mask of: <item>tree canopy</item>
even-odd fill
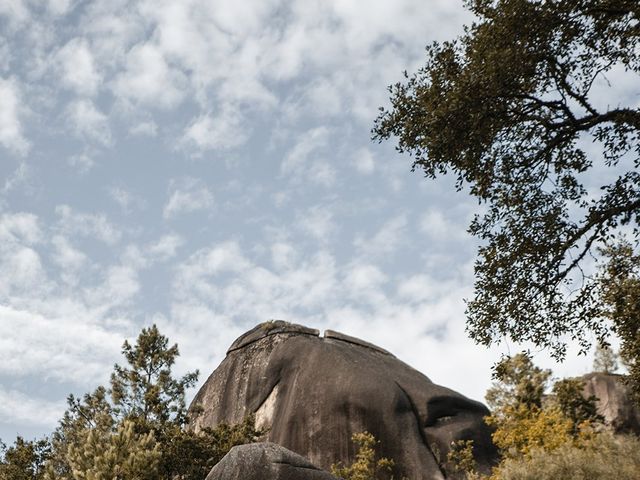
[[[133,345],[125,341],[121,350],[127,364],[114,366],[109,388],[100,386],[93,392],[80,397],[69,396],[67,410],[50,440],[26,443],[19,439],[6,453],[4,463],[0,457],[0,480],[4,480],[3,472],[23,472],[31,480],[97,480],[102,479],[125,480],[201,480],[209,471],[233,446],[254,441],[265,433],[255,428],[254,418],[250,415],[240,424],[231,426],[223,424],[214,429],[206,429],[197,433],[187,428],[188,420],[184,393],[197,382],[198,371],[176,378],[171,370],[179,354],[177,345],[170,346],[168,339],[154,325],[142,330]]]
[[[623,228],[637,251],[640,216],[640,112],[636,96],[625,104],[623,96],[601,101],[603,88],[615,92],[615,78],[630,79],[640,86],[640,3],[635,0],[469,0],[466,5],[478,18],[458,39],[428,46],[426,66],[390,88],[392,108],[382,109],[372,133],[379,142],[396,136],[398,151],[412,154],[414,169],[421,169],[429,179],[448,173],[455,175],[458,190],[466,189],[487,208],[470,223],[469,232],[482,241],[475,267],[475,296],[468,304],[468,333],[477,341],[488,346],[505,338],[549,348],[557,359],[565,356],[567,339],[577,340],[585,353],[593,336],[605,342],[609,331],[597,278],[589,264],[598,248],[614,241]]]

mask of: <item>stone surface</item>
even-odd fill
[[[205,480],[338,480],[334,476],[316,467],[303,457],[279,445],[271,443],[255,443],[235,447],[217,464],[213,468],[207,476]]]
[[[607,424],[613,427],[615,433],[634,433],[640,436],[640,410],[633,402],[627,388],[622,382],[622,378],[620,375],[594,372],[580,378],[585,382],[584,393],[586,397],[593,395],[598,398],[597,405],[598,413],[604,417]]]
[[[383,350],[360,340],[334,333],[321,338],[314,330],[282,322],[267,322],[256,327],[236,341],[227,356],[199,391],[192,403],[193,428],[214,427],[221,423],[238,423],[246,416],[253,413],[259,426],[269,428],[265,440],[281,445],[309,459],[315,465],[328,471],[333,463],[351,464],[356,448],[351,441],[352,434],[369,430],[380,442],[380,454],[396,461],[395,478],[407,477],[413,480],[447,478],[447,470],[440,466],[454,440],[474,439],[476,459],[485,472],[497,457],[488,430],[482,419],[489,413],[485,406],[444,387],[435,384],[422,374]],[[194,409],[195,405],[202,408],[198,414]]]

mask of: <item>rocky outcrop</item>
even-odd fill
[[[469,439],[474,441],[474,454],[481,469],[486,472],[496,459],[496,452],[490,438],[490,432],[482,418],[489,413],[485,406],[437,384],[377,346],[336,332],[328,331],[321,337],[317,330],[280,321],[262,323],[237,339],[228,350],[226,358],[212,374],[193,400],[191,408],[193,428],[214,427],[221,423],[237,423],[250,414],[255,414],[257,426],[269,428],[265,440],[280,445],[309,459],[311,463],[327,471],[335,463],[351,464],[357,449],[350,440],[354,433],[369,431],[380,441],[379,455],[394,459],[397,467],[395,478],[407,477],[416,480],[449,478],[447,467],[443,465],[452,442]]]
[[[221,461],[215,465],[206,478],[206,480],[338,480],[334,476],[312,465],[308,460],[281,446],[271,443],[255,443],[233,447]]]
[[[593,395],[598,399],[596,403],[599,414],[604,417],[606,424],[610,425],[616,433],[634,433],[640,436],[640,408],[634,403],[626,386],[622,381],[622,375],[594,372],[580,377],[584,382],[584,394],[587,398]]]

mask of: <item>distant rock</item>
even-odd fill
[[[622,381],[622,375],[593,372],[580,378],[585,382],[584,393],[586,397],[593,395],[598,398],[597,405],[598,413],[604,417],[606,423],[611,426],[616,433],[634,433],[640,436],[640,408],[632,401],[631,396],[626,386]]]
[[[226,358],[212,374],[193,400],[191,407],[194,428],[214,427],[221,423],[238,423],[249,414],[255,414],[257,426],[269,428],[265,440],[280,445],[309,459],[311,463],[327,471],[335,463],[351,464],[357,451],[351,440],[352,434],[367,431],[379,439],[379,454],[396,462],[395,478],[406,477],[413,480],[450,478],[450,474],[443,465],[452,442],[459,440],[474,440],[474,454],[482,471],[487,472],[497,457],[488,429],[482,418],[490,413],[485,406],[451,390],[433,383],[425,376],[375,345],[337,332],[327,331],[322,338],[317,330],[281,321],[262,323],[237,339],[229,349]],[[442,362],[453,362],[457,360],[444,358]]]
[[[335,477],[311,464],[307,459],[279,445],[271,443],[256,443],[233,447],[221,461],[213,467],[205,480],[337,480]]]

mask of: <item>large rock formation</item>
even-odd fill
[[[313,464],[326,470],[336,463],[351,464],[356,448],[350,440],[354,433],[369,431],[380,441],[379,455],[393,459],[396,464],[395,478],[426,479],[443,479],[449,476],[445,461],[452,442],[469,439],[474,441],[474,454],[481,469],[486,471],[495,460],[496,453],[483,417],[489,413],[485,406],[444,387],[435,384],[422,374],[395,358],[392,354],[366,342],[327,330],[321,338],[318,331],[280,321],[262,323],[237,339],[228,350],[226,358],[212,374],[193,400],[191,408],[194,428],[213,427],[221,423],[239,423],[246,415],[255,414],[258,426],[269,428],[265,440],[285,447],[309,459]]]
[[[225,457],[217,464],[213,468],[204,480],[337,480],[335,477],[311,464],[308,460],[278,445],[271,443],[256,443],[233,447]]]
[[[585,382],[584,391],[585,397],[595,396],[598,400],[596,402],[598,413],[604,417],[606,423],[611,426],[616,433],[634,433],[640,436],[640,409],[633,401],[628,389],[624,384],[621,375],[596,372],[582,376],[581,379]]]

